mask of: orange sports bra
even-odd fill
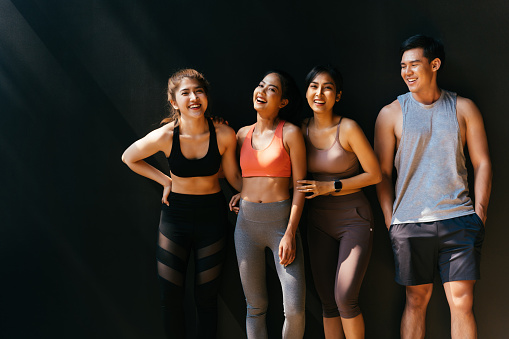
[[[268,146],[262,150],[255,150],[252,146],[252,134],[256,124],[253,125],[248,132],[241,149],[240,156],[240,164],[242,172],[242,177],[291,177],[291,162],[290,157],[283,144],[283,126],[286,121],[282,120],[278,124],[273,138]]]

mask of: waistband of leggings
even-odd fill
[[[362,191],[361,191],[350,194],[337,196],[327,195],[321,195],[309,200],[308,200],[311,207],[333,208],[337,208],[337,206],[341,206],[341,208],[347,208],[354,207],[366,204],[370,204]]]
[[[221,191],[215,193],[209,194],[199,195],[185,194],[173,192],[170,192],[168,199],[171,205],[171,201],[176,201],[186,203],[186,202],[193,203],[197,203],[201,204],[211,202],[215,202],[219,200],[225,200],[223,192]]]
[[[241,199],[239,204],[241,211],[242,216],[248,220],[254,221],[265,222],[270,222],[276,220],[288,219],[290,213],[291,207],[291,200],[287,199],[282,201],[267,203],[260,203],[252,202],[245,200]]]

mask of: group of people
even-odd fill
[[[239,193],[230,200],[230,209],[238,213],[234,238],[240,276],[247,304],[246,329],[248,338],[267,338],[266,319],[268,300],[265,273],[265,252],[268,247],[272,253],[283,294],[285,320],[281,338],[294,339],[303,338],[305,326],[305,296],[304,253],[298,226],[306,199],[308,203],[307,238],[313,279],[322,304],[325,338],[364,338],[365,327],[358,301],[359,290],[369,262],[373,236],[373,215],[361,188],[375,184],[394,252],[397,282],[406,286],[407,297],[401,325],[401,338],[424,338],[426,309],[431,293],[435,269],[439,271],[451,310],[452,338],[476,338],[476,326],[472,310],[474,284],[479,278],[479,261],[491,185],[491,166],[481,113],[471,101],[437,86],[437,73],[444,60],[443,45],[435,39],[419,35],[408,39],[401,45],[401,74],[410,91],[381,110],[376,122],[374,151],[357,122],[336,113],[333,107],[341,99],[343,82],[340,72],[332,66],[316,66],[307,74],[305,98],[314,115],[301,123],[298,119],[302,101],[297,85],[290,75],[280,70],[268,71],[253,92],[253,105],[257,114],[256,123],[242,128],[236,133],[227,124],[215,123],[205,115],[208,104],[208,83],[200,72],[190,69],[179,70],[168,80],[168,99],[172,113],[162,126],[131,145],[123,154],[123,161],[134,171],[161,184],[163,191],[157,255],[157,264],[161,285],[162,310],[167,337],[185,339],[184,300],[185,275],[191,250],[195,259],[195,292],[198,338],[215,338],[217,325],[217,295],[227,232],[227,206],[218,178],[223,175]],[[474,170],[475,205],[469,197],[464,150],[467,145]],[[143,160],[160,151],[164,152],[169,161],[169,176]],[[393,167],[397,170],[396,188],[392,181]]]

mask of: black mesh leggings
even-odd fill
[[[195,276],[194,293],[197,312],[197,319],[196,334],[198,338],[215,338],[217,326],[217,295],[220,275],[224,257],[224,248],[227,225],[227,214],[226,203],[222,192],[209,195],[186,195],[170,192],[169,206],[163,205],[161,213],[157,254],[158,272],[161,284],[161,301],[164,324],[167,338],[186,338],[186,332],[184,314],[184,292],[186,273],[191,249],[195,257]],[[189,333],[196,330],[188,329]]]

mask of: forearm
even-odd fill
[[[384,215],[385,220],[390,222],[392,218],[394,199],[394,189],[391,177],[386,176],[382,175],[382,179],[380,183],[377,184],[376,189],[379,202]]]
[[[342,190],[347,191],[358,189],[379,183],[381,179],[380,176],[375,175],[371,173],[364,172],[353,177],[348,178],[340,180],[342,185]],[[334,180],[327,182],[327,186],[329,190],[326,194],[334,192]]]
[[[481,218],[484,222],[486,218],[489,201],[491,192],[492,180],[492,174],[491,163],[487,161],[476,168],[474,168],[474,183],[475,205],[475,211]]]
[[[225,176],[228,182],[237,192],[241,192],[242,190],[242,176],[241,176],[239,171],[236,172],[238,173],[232,174],[228,174]]]
[[[143,160],[140,160],[135,162],[126,162],[127,166],[134,172],[157,182],[163,186],[167,186],[172,183],[170,177],[160,171]]]
[[[289,220],[287,228],[286,233],[294,237],[297,231],[299,223],[302,213],[304,205],[305,199],[305,194],[301,193],[294,189],[293,194],[292,203]]]

